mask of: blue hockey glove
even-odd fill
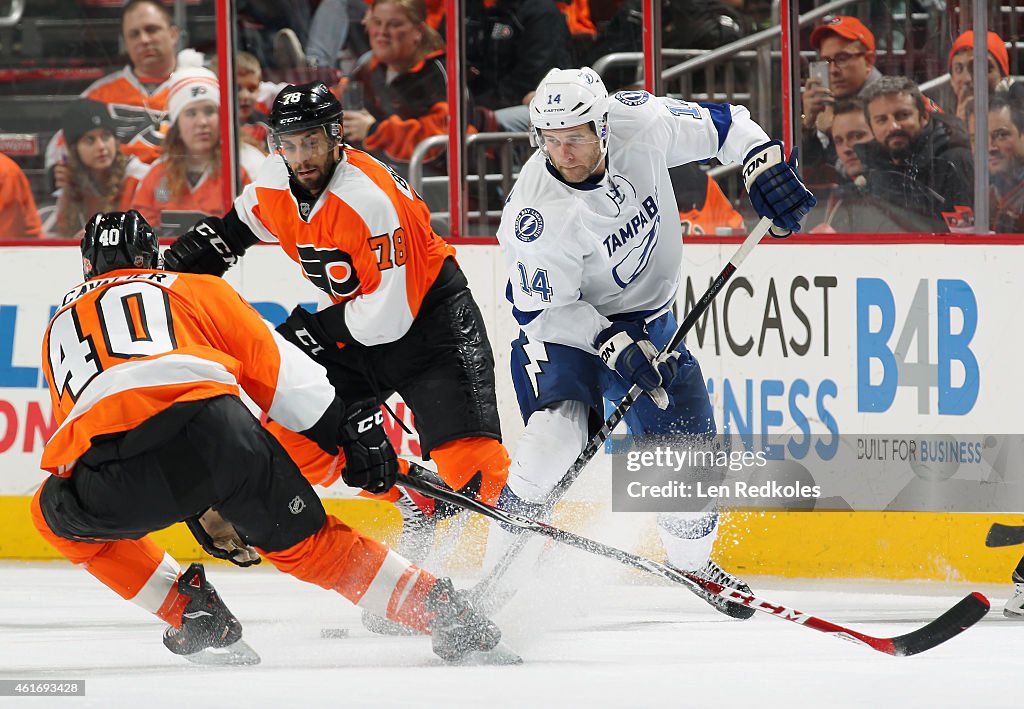
[[[793,150],[788,161],[784,159],[783,147],[780,141],[771,141],[751,150],[744,160],[743,175],[752,206],[759,216],[771,218],[773,225],[770,234],[777,238],[784,238],[794,231],[799,231],[801,219],[818,203],[812,193],[806,188],[797,171],[797,149]]]
[[[599,334],[595,343],[599,356],[606,365],[621,376],[631,388],[634,385],[640,386],[661,410],[669,406],[669,397],[664,387],[670,383],[678,371],[677,358],[672,356],[660,358],[658,349],[654,346],[642,324],[630,322],[616,322]]]

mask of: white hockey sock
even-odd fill
[[[565,401],[536,412],[532,415],[518,444],[510,468],[507,488],[515,496],[527,503],[540,504],[577,458],[587,441],[587,407],[581,402]],[[518,535],[492,521],[484,561],[484,569],[491,569]],[[536,559],[536,554],[524,552],[520,557]],[[540,549],[543,545],[530,543],[530,547]],[[509,506],[499,501],[499,506]],[[529,509],[523,511],[531,516]]]
[[[657,516],[657,526],[660,537],[666,549],[669,563],[679,569],[690,571],[699,571],[708,561],[718,530],[718,506],[709,511],[695,512],[662,513]]]

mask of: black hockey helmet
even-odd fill
[[[272,133],[281,134],[306,130],[321,126],[340,123],[342,116],[342,108],[341,104],[324,82],[317,81],[299,85],[291,85],[282,90],[275,99],[270,116],[270,125]]]
[[[126,212],[96,213],[86,226],[81,244],[84,277],[89,279],[110,271],[126,268],[149,269],[159,268],[159,242],[152,228],[138,211],[132,210]]]

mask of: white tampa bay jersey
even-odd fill
[[[560,179],[539,150],[527,161],[504,207],[498,233],[509,278],[507,294],[513,305],[513,314],[531,340],[563,344],[594,352],[595,337],[610,324],[609,317],[626,314],[648,320],[666,311],[674,301],[680,279],[682,232],[668,168],[717,156],[722,163],[741,162],[750,149],[770,140],[744,107],[725,104],[700,105],[652,95],[643,91],[622,91],[610,99],[607,171],[599,182],[570,185]]]

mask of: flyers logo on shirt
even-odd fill
[[[297,245],[300,263],[309,281],[329,296],[344,297],[353,295],[361,286],[350,254],[344,251],[329,248],[321,249],[310,246]]]

